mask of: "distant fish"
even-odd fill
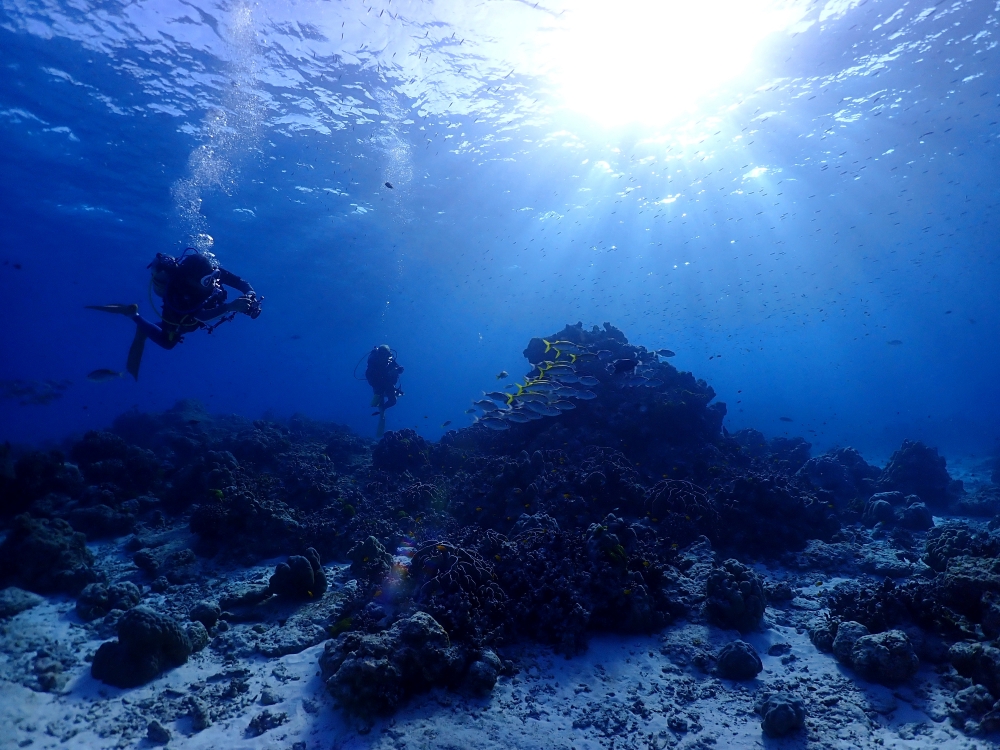
[[[86,376],[89,381],[94,382],[103,382],[123,377],[123,373],[104,368],[100,368],[91,372]]]
[[[581,376],[578,380],[579,384],[588,387],[592,387],[597,386],[600,382],[596,377],[590,376]]]
[[[551,406],[556,409],[560,411],[567,411],[575,409],[576,405],[568,401],[560,400],[552,403]]]
[[[496,375],[496,379],[501,380],[508,378],[509,376],[508,372],[506,370],[502,370],[501,372]]]
[[[573,397],[578,399],[585,400],[592,400],[597,398],[596,394],[588,390],[582,391],[576,391]]]
[[[649,381],[648,379],[642,376],[638,375],[634,375],[626,381],[626,385],[632,387],[645,386]]]
[[[500,410],[496,403],[491,400],[486,399],[482,399],[475,402],[474,401],[474,405],[479,407],[485,413],[493,412]]]
[[[441,427],[443,428],[447,427],[451,424],[451,420],[448,420],[443,423],[442,423]]]
[[[467,414],[475,414],[477,410],[473,408],[471,408],[464,411]]]
[[[541,339],[546,346],[544,354],[554,349],[557,353],[562,353],[570,355],[577,355],[585,353],[586,349],[572,342],[566,341],[551,341]]]
[[[554,408],[548,404],[535,402],[527,402],[527,408],[532,411],[543,416],[548,416],[550,417],[557,416],[561,413],[559,409]]]
[[[390,189],[394,189],[394,187],[392,183],[387,181],[384,183],[385,187],[386,187]]]
[[[660,349],[655,352],[660,356],[666,358],[674,357],[676,353],[668,349]]]
[[[794,420],[788,417],[782,416],[783,417],[779,417],[780,421],[787,422],[791,423]]]
[[[888,341],[887,344],[893,346],[898,346],[903,344],[902,340],[897,339],[893,339]]]
[[[503,420],[492,417],[485,417],[477,421],[478,423],[491,430],[498,431],[502,431],[510,429],[510,425]]]
[[[639,363],[637,359],[631,358],[622,358],[617,360],[616,360],[608,366],[609,371],[615,374],[619,374],[628,372],[632,372]]]
[[[505,419],[510,422],[522,424],[531,421],[534,419],[523,412],[518,410],[505,415]]]
[[[294,334],[289,337],[293,340],[297,340],[301,339],[301,335],[297,334]]]

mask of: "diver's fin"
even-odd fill
[[[131,317],[138,313],[138,304],[111,304],[107,305],[88,305],[84,308],[116,314],[120,314]]]
[[[385,414],[384,410],[380,412],[376,434],[376,438],[380,438],[383,436],[385,429]]]
[[[141,329],[137,328],[134,338],[129,350],[127,361],[126,371],[133,376],[136,381],[138,380],[139,369],[144,349],[144,346],[147,336]]]

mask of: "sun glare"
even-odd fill
[[[546,53],[549,71],[564,105],[607,127],[628,124],[661,125],[695,109],[700,101],[743,73],[755,52],[767,36],[788,26],[800,17],[787,5],[777,6],[773,0],[581,0],[570,5],[560,23],[547,33]]]

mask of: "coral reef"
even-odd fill
[[[304,556],[298,555],[289,557],[287,562],[279,564],[269,581],[269,591],[275,595],[292,599],[309,599],[321,597],[327,591],[327,579],[321,564],[319,553],[313,548],[308,548]]]
[[[545,643],[567,657],[584,651],[594,633],[653,633],[677,621],[715,633],[715,642],[682,648],[684,663],[727,680],[771,679],[754,647],[714,628],[750,633],[766,622],[795,626],[862,680],[894,686],[908,681],[923,661],[950,675],[953,722],[969,733],[999,725],[1000,521],[984,522],[1000,508],[998,489],[987,484],[966,495],[934,448],[906,440],[882,471],[849,447],[811,457],[812,445],[801,437],[773,437],[748,428],[730,435],[722,426],[726,411],[706,382],[671,365],[665,355],[631,344],[618,328],[576,325],[530,342],[524,352],[535,386],[559,392],[534,412],[520,400],[513,420],[484,416],[433,444],[409,428],[387,433],[374,444],[338,426],[296,416],[283,420],[208,414],[198,402],[183,401],[161,414],[125,413],[110,427],[67,442],[62,453],[0,447],[2,520],[0,615],[8,625],[40,599],[22,590],[77,596],[76,613],[91,634],[119,636],[97,650],[92,675],[118,687],[143,685],[208,643],[227,658],[298,653],[329,638],[320,664],[327,689],[348,710],[365,718],[391,712],[409,697],[437,686],[487,696],[509,666],[499,655],[525,641]],[[765,735],[781,737],[803,727],[805,702],[792,694],[764,694],[758,706]],[[274,568],[216,590],[206,587],[218,574],[302,550]],[[57,687],[67,680],[59,658],[42,655],[30,682]],[[217,711],[186,695],[183,712],[197,731],[220,719]],[[285,724],[286,713],[267,709],[245,724],[248,738]],[[118,566],[100,558],[112,582],[96,566],[86,540],[127,553]],[[579,353],[554,363],[549,341]],[[667,721],[676,734],[696,720],[677,715]],[[947,511],[984,519],[937,521]],[[232,677],[233,697],[250,689]],[[796,658],[779,644],[768,655]],[[150,723],[150,743],[164,741]],[[498,412],[508,399],[493,393]],[[270,691],[263,706],[280,702]],[[849,579],[830,587],[831,575]]]
[[[726,644],[720,651],[717,657],[717,672],[720,677],[732,680],[750,680],[757,676],[763,668],[761,659],[752,645],[741,640],[737,640]]]
[[[8,536],[0,546],[0,575],[4,581],[38,593],[62,592],[76,594],[87,584],[102,581],[103,575],[94,568],[94,557],[86,547],[84,534],[74,531],[64,519],[36,519],[27,514],[21,514],[14,519]]]
[[[320,659],[320,666],[328,691],[349,710],[363,716],[389,713],[408,697],[436,686],[454,685],[461,679],[469,660],[468,655],[451,643],[447,633],[429,614],[419,612],[396,622],[389,630],[376,634],[346,633],[328,642]]]
[[[97,583],[88,584],[81,592],[76,605],[76,612],[81,619],[87,621],[103,617],[113,610],[126,611],[138,605],[141,599],[141,592],[135,584],[129,581],[109,584]]]
[[[947,471],[945,459],[939,455],[936,448],[931,448],[918,441],[904,440],[902,447],[893,453],[877,482],[877,490],[882,491],[897,491],[907,495],[918,495],[932,510],[946,510],[952,498],[964,494],[961,483],[953,481]]]
[[[194,649],[187,630],[179,623],[146,607],[138,606],[125,613],[117,624],[118,639],[101,645],[94,657],[91,670],[94,678],[111,685],[124,688],[142,685],[157,677],[162,671],[185,663]]]
[[[766,597],[762,578],[748,567],[733,559],[728,559],[709,574],[707,583],[705,611],[707,617],[712,623],[724,628],[733,628],[745,633],[754,630],[760,626],[766,604]]]
[[[800,729],[804,726],[805,715],[804,704],[801,699],[786,693],[778,693],[763,697],[756,706],[757,711],[762,717],[761,727],[765,735],[776,738],[788,735]]]

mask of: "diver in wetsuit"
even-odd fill
[[[376,437],[380,437],[384,433],[385,423],[385,410],[395,405],[397,401],[397,397],[403,395],[403,391],[398,387],[398,377],[405,369],[398,364],[395,355],[388,345],[384,344],[373,348],[368,357],[365,378],[373,390],[372,407],[378,407],[379,420]]]
[[[188,247],[177,259],[159,252],[150,264],[152,290],[163,300],[159,323],[150,322],[138,314],[138,305],[120,305],[86,306],[90,309],[127,315],[136,323],[136,332],[129,353],[126,370],[137,380],[142,355],[146,338],[165,349],[171,349],[183,340],[185,334],[204,328],[211,332],[220,324],[234,318],[236,313],[243,313],[255,319],[260,315],[262,298],[258,298],[249,283],[220,266],[214,255]],[[242,295],[228,303],[225,285],[238,290]],[[216,319],[216,323],[210,325],[208,321]]]

